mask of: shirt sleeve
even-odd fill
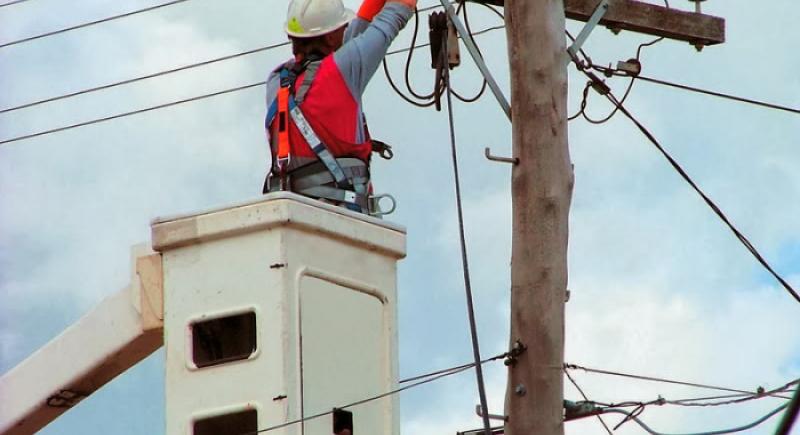
[[[350,39],[334,53],[334,61],[342,74],[353,96],[360,101],[362,95],[367,84],[377,70],[387,51],[392,42],[413,15],[413,10],[401,3],[391,2],[387,4],[371,23],[360,18],[356,18],[348,29]]]
[[[355,17],[349,24],[345,32],[344,41],[346,43],[358,36],[366,30],[372,22],[360,17]]]

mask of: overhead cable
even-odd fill
[[[16,0],[1,4],[0,3],[0,8],[17,4],[25,2],[30,0]]]
[[[312,420],[331,414],[335,411],[354,407],[394,395],[407,390],[450,376],[463,372],[475,366],[475,362],[469,364],[442,370],[424,375],[413,377],[416,379],[423,379],[417,382],[373,396],[343,405],[330,410],[268,427],[257,431],[243,433],[238,435],[252,435],[274,431],[286,427]],[[508,353],[504,353],[479,361],[481,365],[504,358]]]
[[[290,45],[292,43],[288,42],[273,44],[224,56],[211,59],[140,76],[111,83],[88,88],[81,90],[39,100],[10,107],[0,109],[1,114],[28,108],[52,102],[71,98],[77,96],[87,94],[120,86],[134,83],[179,72],[205,66],[220,62],[234,59]],[[439,4],[434,6],[423,8],[419,10],[420,12],[442,7]],[[390,52],[387,54],[394,54],[397,52]],[[418,45],[416,48],[423,47]]]
[[[265,85],[265,81],[259,82],[228,89],[208,94],[201,95],[189,98],[158,105],[132,111],[117,114],[52,129],[10,138],[8,139],[0,140],[0,145],[6,144],[64,131],[86,126],[105,122],[147,112],[163,109],[182,104],[240,91],[260,86]]]
[[[66,99],[81,95],[95,92],[154,78],[171,74],[204,66],[274,49],[281,47],[288,46],[291,42],[286,42],[265,46],[250,50],[240,52],[195,63],[189,64],[158,72],[132,78],[65,94],[35,101],[3,109],[0,109],[0,114],[28,108],[43,104]]]
[[[458,166],[457,149],[454,120],[453,105],[453,93],[450,83],[447,43],[447,26],[445,23],[442,35],[442,50],[439,65],[446,88],[447,109],[451,151],[454,179],[461,258],[470,334],[474,360],[480,404],[483,411],[481,416],[484,424],[484,435],[491,435],[492,431],[489,419],[489,413],[482,368],[477,329],[471,284],[463,215],[462,199]]]
[[[800,114],[800,109],[757,100],[714,91],[686,85],[646,76],[639,75],[637,79],[652,83],[672,87],[678,89],[689,91],[722,98],[734,101],[741,102],[758,106],[773,109],[784,111],[795,114]]]
[[[726,400],[718,401],[707,401],[710,399],[686,399],[675,401],[666,400],[666,403],[669,404],[690,407],[712,407],[742,403],[766,397],[772,397],[776,398],[791,399],[788,397],[782,396],[778,393],[785,393],[792,387],[800,383],[800,380],[793,380],[780,387],[768,391],[762,390],[757,391],[756,394],[743,397],[733,397]]]
[[[113,115],[61,127],[41,131],[34,133],[17,136],[5,139],[0,139],[0,145],[16,142],[86,126],[105,122],[143,113],[166,108],[178,105],[245,90],[265,84],[265,81],[259,82],[227,89],[220,91],[158,105]],[[503,27],[494,27],[485,29],[475,33],[476,36]],[[406,52],[410,48],[404,48],[387,53],[387,56]],[[414,47],[415,49],[429,44],[421,44]]]
[[[719,207],[695,182],[682,167],[666,150],[655,137],[637,118],[633,116],[613,94],[609,87],[605,94],[606,98],[620,110],[624,115],[630,119],[667,160],[675,170],[703,200],[708,206],[733,233],[740,242],[752,255],[762,267],[770,273],[795,300],[800,304],[800,294],[779,274],[774,269],[747,237],[734,225]],[[597,77],[587,74],[591,80],[596,81]],[[608,86],[604,84],[602,86]]]
[[[796,108],[734,95],[706,89],[646,76],[639,74],[634,75],[626,71],[621,71],[615,68],[594,64],[587,56],[586,66],[604,74],[608,77],[614,76],[625,77],[631,77],[632,80],[639,79],[651,83],[683,90],[721,98],[729,100],[787,112],[795,114],[800,114],[800,108]]]
[[[800,388],[798,388],[794,395],[794,397],[782,419],[777,430],[776,429],[775,435],[789,435],[793,427],[800,415]]]
[[[615,376],[647,381],[665,383],[692,387],[706,389],[751,395],[758,395],[757,390],[756,392],[733,388],[678,380],[649,376],[626,373],[601,369],[587,367],[575,364],[565,363],[564,368],[571,370],[580,370],[591,373]]]
[[[728,429],[694,433],[678,434],[668,434],[655,431],[638,418],[638,416],[632,414],[631,412],[620,409],[608,408],[601,411],[603,413],[617,413],[625,415],[627,420],[628,419],[635,422],[647,432],[652,435],[721,435],[745,431],[746,430],[751,429],[761,424],[780,412],[787,408],[789,404],[787,403],[775,409],[751,423],[733,428]]]
[[[0,43],[0,48],[3,48],[28,42],[65,33],[71,31],[88,27],[103,23],[120,19],[166,7],[176,4],[185,2],[190,0],[172,0],[164,3],[137,10],[84,23],[57,30],[44,33],[16,40],[3,43]],[[2,6],[8,5],[14,3],[8,3]]]
[[[406,89],[409,95],[399,89],[390,72],[386,60],[382,62],[384,74],[390,86],[397,95],[407,102],[415,106],[423,108],[433,106],[436,102],[436,96],[443,91],[443,85],[439,76],[434,82],[433,89],[428,93],[417,92],[411,84],[410,73],[414,50],[418,48],[429,46],[430,43],[416,45],[419,29],[419,13],[436,7],[429,7],[415,10],[414,26],[411,40],[406,59],[403,76]],[[504,28],[504,26],[496,26],[473,32],[470,25],[467,10],[466,2],[458,2],[459,4],[456,10],[456,14],[463,14],[465,27],[471,38],[493,30]],[[461,101],[469,103],[477,101],[485,92],[488,83],[484,77],[482,83],[475,95],[471,97],[462,96],[459,92],[451,88],[455,97]],[[489,5],[482,4],[502,19],[504,15]],[[461,34],[456,37],[461,40]],[[480,48],[476,46],[480,55]]]

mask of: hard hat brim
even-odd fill
[[[285,23],[285,31],[289,36],[297,38],[310,38],[324,35],[333,32],[350,23],[356,16],[355,12],[348,8],[344,8],[344,12],[341,19],[337,24],[320,28],[309,29],[304,32],[294,32],[289,29],[288,23]]]

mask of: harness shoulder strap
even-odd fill
[[[314,79],[315,79],[321,65],[322,61],[318,60],[309,63],[305,70],[305,74],[302,82],[298,88],[296,92],[295,99],[297,104],[302,104],[311,86]]]

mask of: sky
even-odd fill
[[[776,387],[800,376],[800,306],[769,276],[628,120],[620,115],[600,126],[579,119],[568,124],[576,181],[570,220],[569,273],[570,300],[566,306],[566,361],[584,366],[751,390]],[[258,197],[269,159],[263,133],[264,89],[257,88],[109,122],[0,146],[0,374],[8,371],[128,282],[130,245],[148,241],[150,219]],[[471,361],[471,353],[459,253],[446,113],[411,107],[394,94],[380,71],[367,89],[364,104],[373,135],[395,146],[395,159],[373,163],[375,188],[398,198],[399,211],[387,218],[408,228],[408,257],[400,263],[398,280],[401,378]],[[800,156],[797,152],[800,116],[637,82],[625,104],[653,133],[784,277],[800,288]],[[284,1],[192,0],[160,10],[0,50],[0,108],[284,41]],[[643,72],[650,76],[800,108],[800,59],[793,55],[792,30],[800,18],[800,9],[790,0],[774,0],[768,7],[746,0],[704,1],[704,11],[727,19],[727,43],[698,52],[688,44],[667,40],[643,50]],[[454,106],[469,253],[482,355],[489,356],[506,351],[509,326],[509,269],[511,238],[510,166],[485,160],[484,146],[499,155],[510,155],[511,135],[508,120],[488,93],[476,103]],[[0,115],[0,140],[263,80],[270,69],[291,55],[286,47],[140,83]],[[163,352],[157,352],[42,430],[43,434],[163,434]],[[474,376],[468,372],[403,393],[401,401],[402,434],[440,435],[481,426],[473,411],[478,399]],[[0,43],[156,4],[145,0],[83,0],[79,2],[33,0],[0,9]],[[676,433],[714,430],[748,423],[783,403],[777,398],[716,408],[650,407],[640,417],[657,431]],[[592,400],[608,402],[704,397],[710,391],[576,372],[573,376]],[[584,47],[596,63],[607,64],[634,57],[637,45],[652,38],[627,32],[617,35],[598,27]],[[503,30],[477,37],[489,66],[506,94],[509,87],[506,43]],[[499,363],[486,365],[490,412],[502,414],[506,369]],[[463,54],[464,64],[452,73],[454,88],[468,94],[480,84],[478,72]],[[434,78],[424,49],[412,62],[411,79],[417,91],[428,90]],[[596,418],[566,423],[567,435],[606,433]],[[570,68],[569,113],[577,111],[585,79]],[[470,17],[475,30],[500,23],[495,16],[473,5]],[[586,109],[594,118],[608,114],[610,106],[593,94]],[[395,80],[401,79],[404,56],[391,56],[388,63]],[[392,48],[407,47],[412,27],[408,26]],[[777,418],[747,433],[772,433]],[[608,83],[620,95],[628,81],[618,77]],[[616,433],[637,435],[641,430],[629,422]],[[578,392],[566,382],[565,397],[578,400]],[[694,4],[675,0],[671,6],[689,10]],[[578,32],[583,23],[568,22],[568,29]]]

